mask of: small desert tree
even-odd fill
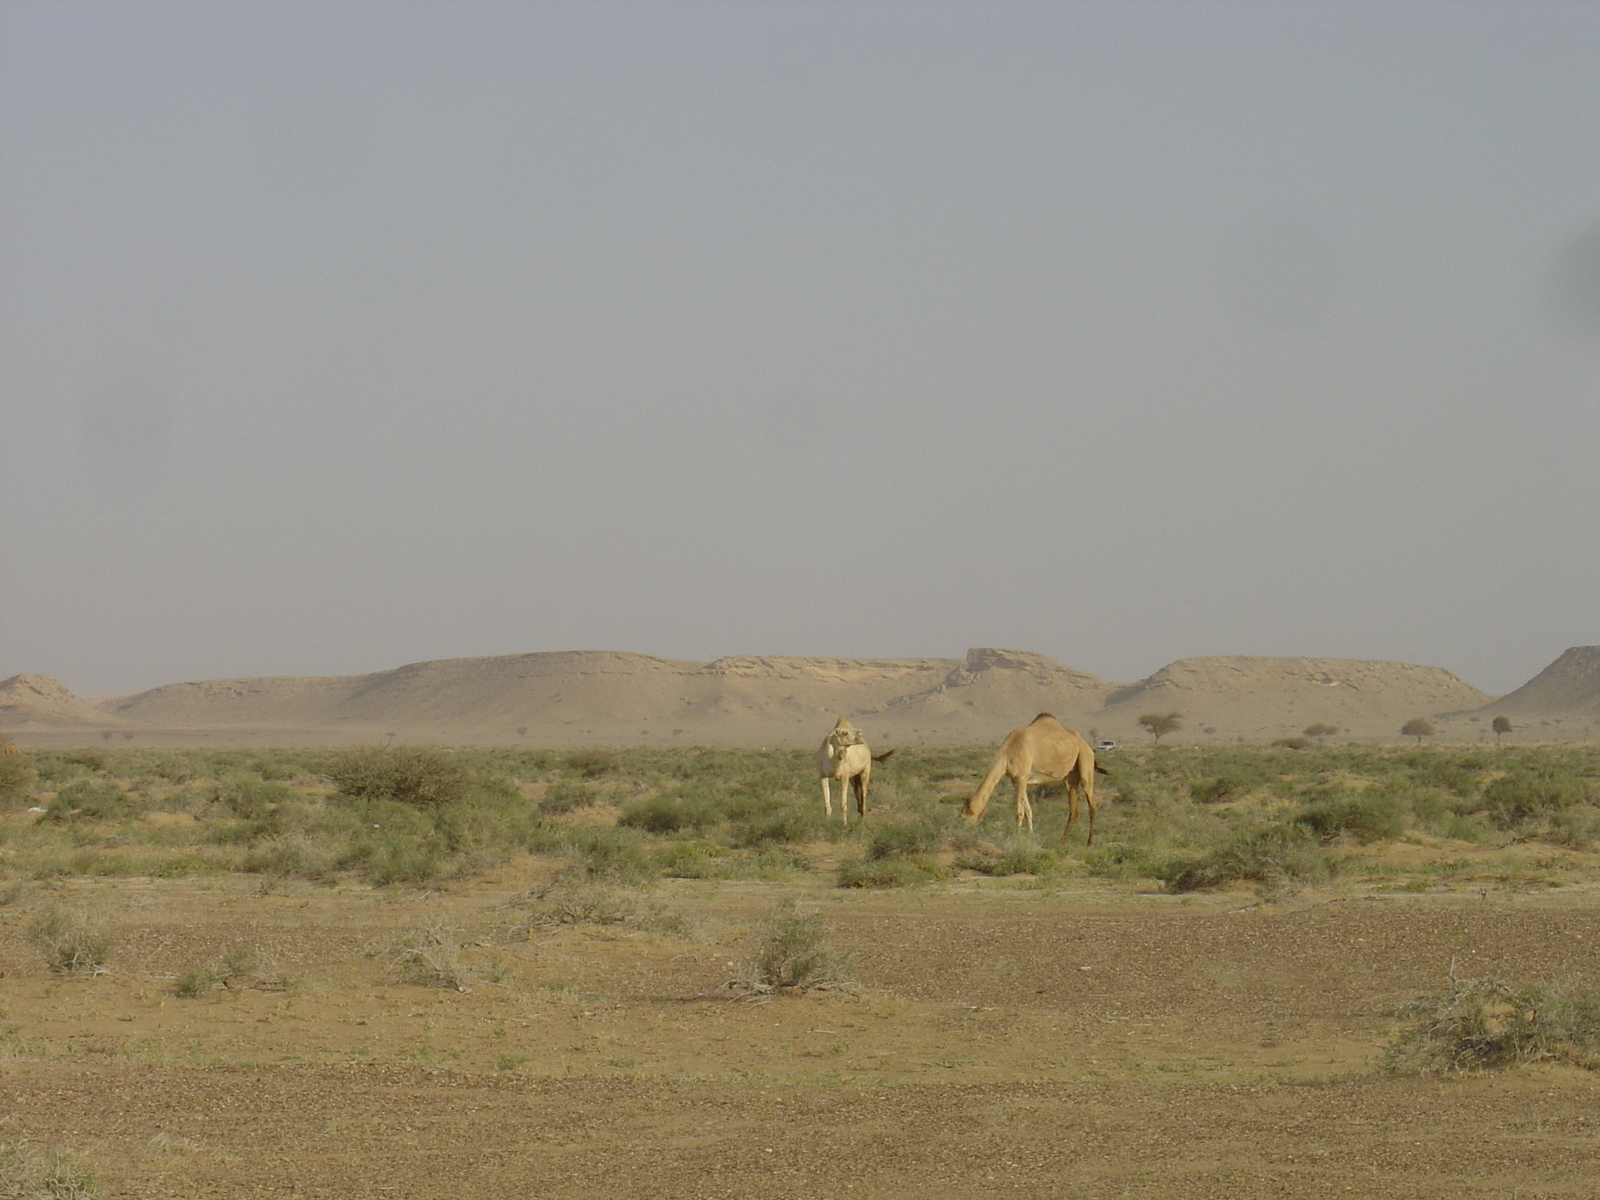
[[[1400,731],[1401,735],[1415,737],[1419,746],[1424,738],[1435,736],[1436,731],[1433,725],[1423,717],[1415,717],[1405,722]]]
[[[1513,725],[1509,718],[1502,714],[1493,718],[1491,728],[1496,736],[1497,747],[1500,743],[1503,735],[1512,731]]]
[[[1303,730],[1304,735],[1316,739],[1320,742],[1326,737],[1336,735],[1339,731],[1338,727],[1325,723],[1314,723]]]
[[[1137,722],[1152,734],[1155,744],[1159,746],[1159,739],[1164,735],[1181,728],[1181,713],[1173,712],[1164,714],[1148,713],[1141,715]]]

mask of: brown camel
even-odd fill
[[[1078,815],[1079,793],[1087,805],[1089,816],[1088,845],[1092,845],[1096,807],[1094,797],[1094,776],[1096,769],[1093,750],[1079,734],[1065,727],[1050,713],[1041,713],[1029,724],[1009,732],[977,791],[966,801],[963,811],[967,820],[975,822],[983,815],[990,797],[1003,774],[1015,784],[1017,825],[1033,830],[1033,814],[1027,791],[1028,783],[1064,782],[1069,802],[1069,816],[1061,839],[1064,843]]]
[[[864,819],[866,795],[873,762],[882,762],[893,754],[892,750],[876,756],[872,755],[863,734],[842,714],[823,741],[818,756],[818,766],[827,817],[832,816],[831,780],[839,783],[842,821],[848,825],[848,789],[854,790],[859,817]]]

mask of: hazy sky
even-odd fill
[[[1519,686],[1568,646],[1600,639],[1600,3],[1513,3],[802,3],[9,2],[0,3],[0,672],[41,671],[88,692],[235,675],[360,673],[433,657],[616,648],[697,660],[731,653],[958,657],[974,644],[1029,649],[1121,682],[1200,654],[1306,654],[1442,665],[1492,693]]]

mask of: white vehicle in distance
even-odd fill
[[[1115,750],[1117,746],[1117,741],[1106,739],[1100,741],[1095,747],[1095,754],[1103,753]]]

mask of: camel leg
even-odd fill
[[[1017,776],[1016,783],[1016,815],[1018,828],[1022,827],[1025,821],[1029,832],[1033,832],[1033,815],[1027,792],[1027,773]]]
[[[864,772],[853,777],[851,783],[854,790],[857,804],[858,817],[863,820],[865,815],[865,798],[868,775]]]
[[[832,802],[831,797],[830,780],[826,775],[821,778],[821,786],[824,799],[826,817],[831,819],[832,811]]]
[[[1064,844],[1077,817],[1080,790],[1089,813],[1089,827],[1086,846],[1092,846],[1096,809],[1093,793],[1093,785],[1092,778],[1086,783],[1080,775],[1076,780],[1070,774],[1066,782],[1069,805],[1069,817],[1060,839]]]
[[[1063,781],[1069,806],[1069,815],[1061,837],[1061,843],[1066,842],[1071,829],[1077,818],[1079,805],[1077,789],[1071,774]]]

